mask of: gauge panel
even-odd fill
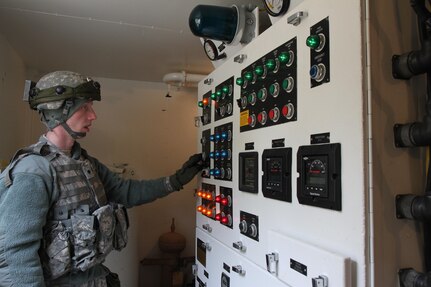
[[[297,195],[299,203],[309,205],[336,210],[341,210],[341,146],[338,142],[333,144],[324,144],[305,146],[300,146],[297,155],[297,170],[299,174],[297,181]]]
[[[252,193],[258,193],[258,152],[243,152],[239,154],[239,190]]]
[[[276,148],[274,149],[270,149],[264,150],[262,157],[262,169],[263,173],[262,178],[262,192],[265,197],[284,201],[291,202],[291,196],[292,192],[291,181],[292,148]]]

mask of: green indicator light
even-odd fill
[[[217,96],[215,93],[212,93],[211,95],[211,99],[214,100],[216,100]]]
[[[226,93],[225,94],[229,92],[229,87],[227,86],[223,86],[222,91],[224,92],[222,93]]]
[[[273,95],[275,91],[275,85],[273,84],[269,87],[269,91],[271,95]]]
[[[282,52],[278,57],[279,61],[282,63],[286,63],[290,60],[290,56],[288,52]]]
[[[307,39],[306,41],[306,45],[312,49],[316,49],[320,44],[320,37],[317,35],[310,35]]]
[[[201,101],[199,101],[198,104],[199,107],[203,107],[203,102]]]
[[[258,91],[258,95],[257,95],[260,100],[262,100],[264,98],[264,94],[263,89],[262,89]]]
[[[276,63],[274,59],[268,59],[265,64],[268,69],[272,71],[273,70],[275,69],[276,65]]]
[[[255,70],[256,75],[261,76],[263,75],[264,71],[263,67],[261,66],[256,66],[254,72]]]
[[[253,73],[251,72],[246,72],[244,75],[245,78],[250,81],[253,79]]]
[[[285,91],[288,87],[289,85],[289,83],[288,79],[284,79],[282,83],[282,86]]]
[[[219,98],[222,94],[222,91],[220,90],[216,91],[217,98],[218,96]]]
[[[240,77],[236,79],[236,84],[241,86],[242,84],[243,86],[244,80],[244,79]]]

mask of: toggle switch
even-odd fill
[[[210,224],[204,224],[203,223],[202,228],[210,233],[212,232],[212,226],[211,228]]]
[[[237,241],[237,242],[232,243],[232,246],[236,249],[242,252],[245,252],[247,248],[246,247],[241,241]]]
[[[276,274],[277,272],[277,267],[279,259],[279,254],[275,252],[274,252],[270,254],[266,254],[266,257],[267,271],[271,273],[272,274]]]
[[[246,273],[245,269],[244,271],[241,265],[235,265],[237,266],[232,266],[232,271],[236,272],[237,273],[242,276],[244,276]]]
[[[323,275],[320,275],[320,276],[316,278],[312,278],[312,287],[328,287],[328,277]]]
[[[211,251],[212,249],[212,248],[209,243],[202,243],[202,247],[208,251]]]

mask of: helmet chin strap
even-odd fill
[[[71,129],[64,121],[61,125],[67,132],[72,138],[76,140],[82,138],[86,136],[86,133],[84,132],[76,132]]]

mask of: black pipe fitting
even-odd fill
[[[399,279],[400,287],[431,287],[431,272],[426,273],[420,273],[411,268],[407,268],[403,269],[400,269],[398,273]]]
[[[394,55],[392,58],[392,74],[395,79],[409,79],[413,76],[428,72],[431,72],[431,40],[428,39],[423,41],[421,50],[416,51],[412,51],[401,55]]]
[[[431,145],[431,115],[424,116],[423,122],[417,122],[405,124],[395,124],[393,129],[394,133],[394,142],[396,147],[408,147],[427,146]]]
[[[409,219],[421,221],[431,221],[431,196],[419,196],[411,194],[407,194],[403,195],[396,195],[396,214],[397,218],[402,219]]]

